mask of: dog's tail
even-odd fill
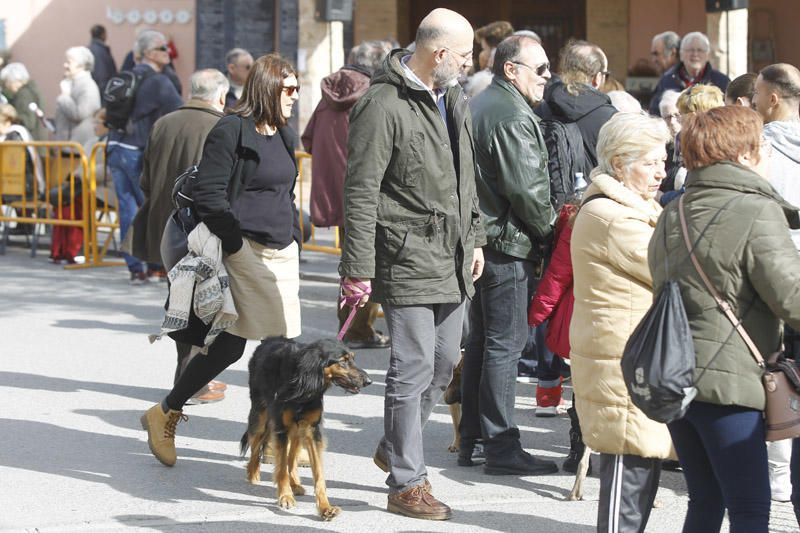
[[[240,457],[245,457],[247,451],[249,447],[248,431],[245,431],[240,441]]]

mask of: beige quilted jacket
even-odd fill
[[[668,458],[671,451],[671,441],[666,425],[652,421],[633,405],[628,395],[622,376],[620,361],[626,341],[652,303],[652,281],[647,261],[648,245],[661,209],[657,202],[645,200],[611,176],[601,174],[594,177],[583,198],[602,193],[609,197],[596,199],[586,204],[577,215],[572,235],[571,254],[574,271],[574,290],[575,302],[570,331],[572,377],[576,399],[576,406],[585,443],[595,451],[610,454],[628,454],[651,458]]]

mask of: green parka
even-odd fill
[[[789,227],[800,228],[799,209],[785,202],[766,180],[747,168],[732,162],[722,162],[689,172],[686,181],[685,206],[690,238],[699,242],[695,247],[695,254],[704,270],[722,297],[727,300],[760,351],[766,357],[780,347],[781,318],[794,328],[800,328],[800,256],[790,237]],[[744,342],[718,307],[697,273],[690,259],[681,231],[677,201],[673,201],[665,209],[658,222],[649,246],[649,265],[654,281],[653,293],[658,294],[667,278],[665,259],[669,261],[669,277],[678,281],[693,336],[696,356],[695,384],[698,390],[697,401],[764,409],[765,401],[760,370]],[[723,207],[725,208],[701,237],[700,233]]]
[[[474,292],[470,270],[474,248],[486,244],[475,189],[474,161],[470,114],[466,98],[458,85],[446,89],[445,100],[450,133],[429,91],[405,77],[400,60],[411,52],[399,49],[393,51],[373,78],[370,87],[351,110],[344,197],[345,233],[339,275],[373,280],[373,301],[397,305],[412,305],[457,302]]]
[[[538,260],[544,257],[556,217],[550,202],[550,186],[547,151],[539,126],[539,118],[517,89],[507,81],[495,76],[490,86],[471,102],[476,143],[476,177],[478,193],[489,247],[502,253],[522,259]]]

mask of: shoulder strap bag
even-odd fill
[[[764,412],[766,429],[766,441],[772,441],[800,437],[800,373],[794,361],[786,358],[783,352],[776,352],[765,360],[727,301],[722,298],[705,273],[695,255],[688,231],[684,207],[684,195],[680,196],[679,203],[679,215],[683,236],[693,264],[701,279],[720,309],[730,322],[746,344],[759,367],[763,370],[762,380],[766,396],[766,404]]]

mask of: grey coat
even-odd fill
[[[56,130],[55,139],[62,141],[72,141],[82,145],[95,136],[93,119],[93,115],[101,106],[99,90],[89,71],[81,71],[72,80],[72,87],[69,94],[61,94],[57,97],[55,122]]]

